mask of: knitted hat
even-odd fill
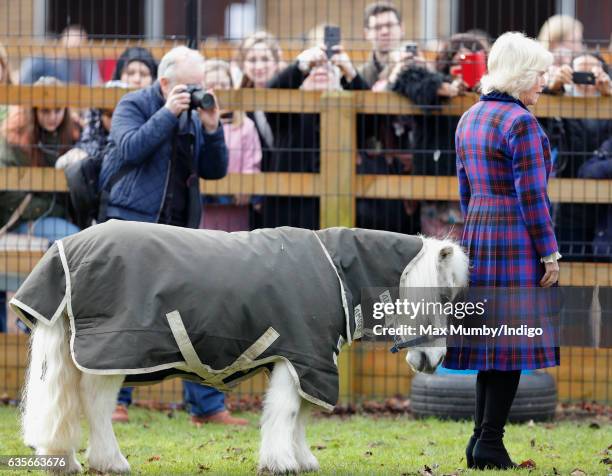
[[[116,65],[112,78],[114,80],[119,80],[123,71],[131,62],[136,61],[144,63],[150,71],[154,82],[157,77],[157,63],[149,50],[141,47],[130,47],[125,50],[118,59]]]

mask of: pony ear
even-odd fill
[[[446,246],[440,250],[439,255],[439,261],[442,262],[449,259],[452,256],[454,252],[454,248],[451,246]]]

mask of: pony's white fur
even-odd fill
[[[66,455],[68,464],[60,471],[68,473],[82,472],[82,468],[76,458],[81,436],[80,419],[82,412],[89,422],[90,434],[87,456],[90,469],[106,473],[122,473],[130,471],[130,466],[120,450],[112,428],[111,416],[124,375],[109,376],[86,374],[76,368],[70,352],[70,334],[67,317],[63,316],[52,325],[36,325],[31,338],[31,353],[22,402],[23,437],[26,444],[35,448],[39,455]],[[309,404],[300,397],[288,364],[280,360],[274,367],[265,399],[261,423],[261,446],[259,456],[259,470],[280,473],[318,470],[319,464],[306,442],[305,430]],[[450,289],[467,285],[468,265],[465,254],[458,245],[450,241],[424,238],[424,251],[405,277],[405,286],[445,288]],[[415,349],[408,352],[407,361],[415,371],[433,371],[441,361],[446,350],[443,344],[439,346]]]

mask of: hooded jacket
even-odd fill
[[[104,158],[100,175],[99,189],[103,190],[112,177],[123,168],[129,169],[111,188],[107,215],[111,218],[148,222],[158,222],[166,194],[169,180],[173,141],[180,133],[193,135],[193,158],[192,167],[199,177],[209,179],[220,179],[227,173],[228,155],[222,127],[218,127],[216,132],[209,134],[205,131],[196,112],[192,111],[188,120],[179,125],[179,119],[164,107],[165,102],[158,81],[151,86],[128,94],[122,97],[113,114],[110,138],[111,144]],[[200,219],[201,205],[198,179],[189,182],[190,200],[188,207],[191,222],[197,225]]]

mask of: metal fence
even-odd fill
[[[63,170],[52,167],[56,159],[72,147],[94,117],[108,116],[126,89],[105,87],[126,47],[144,46],[157,62],[174,45],[187,44],[200,50],[207,59],[227,60],[232,90],[215,90],[222,109],[234,112],[227,120],[228,132],[244,123],[234,119],[246,117],[258,129],[258,158],[238,140],[229,142],[231,160],[255,159],[256,167],[247,172],[239,167],[220,181],[202,180],[200,189],[206,197],[205,213],[218,218],[202,226],[255,228],[290,224],[304,227],[357,226],[402,232],[460,236],[462,220],[456,203],[458,196],[454,168],[454,130],[460,115],[479,99],[476,92],[418,102],[389,91],[417,50],[422,66],[451,85],[453,68],[462,67],[461,54],[487,50],[490,41],[506,30],[520,30],[536,37],[548,18],[559,13],[582,20],[581,37],[564,23],[557,45],[549,43],[559,65],[566,62],[576,71],[584,66],[576,59],[588,51],[609,63],[612,2],[600,1],[599,10],[587,1],[396,1],[397,12],[363,20],[367,2],[342,0],[233,2],[227,1],[138,1],[34,0],[22,2],[8,1],[0,5],[0,37],[7,53],[2,69],[11,71],[13,80],[0,85],[1,120],[0,210],[20,193],[43,197],[48,206],[64,208],[67,220],[72,220]],[[612,98],[568,86],[543,96],[533,110],[548,133],[555,160],[555,176],[549,188],[562,255],[561,285],[612,285],[611,250],[606,233],[612,195],[612,177],[586,178],[578,170],[612,134]],[[340,355],[341,398],[347,402],[409,393],[411,377],[404,360],[373,344],[358,343]],[[353,87],[332,74],[323,83],[291,84],[260,81],[256,63],[271,76],[292,66],[300,52],[326,40],[322,23],[340,26],[341,43],[356,71],[377,76],[367,90]],[[593,399],[609,403],[611,392],[611,349],[563,347],[561,366],[552,370],[562,400]],[[27,237],[29,220],[23,219],[0,238],[0,284],[9,297],[42,255],[49,240]],[[15,315],[7,315],[8,332],[0,335],[0,392],[16,398],[22,380],[28,336],[15,327]],[[41,134],[39,111],[63,110],[74,120],[70,134]],[[179,380],[137,390],[137,400],[181,401]],[[63,83],[35,85],[37,67],[65,77]],[[260,376],[240,385],[238,395],[262,393],[265,381]],[[235,214],[217,213],[229,196],[242,206]],[[245,39],[262,28],[276,36],[249,43]],[[390,53],[372,62],[372,50]],[[86,31],[72,29],[60,36],[67,26],[77,24]],[[470,36],[452,36],[470,31]]]

